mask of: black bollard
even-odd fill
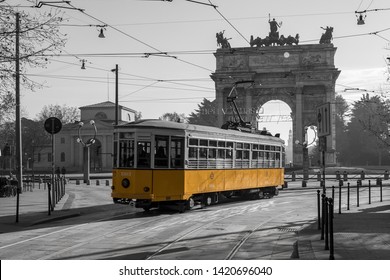
[[[332,185],[332,199],[334,199],[335,189],[334,185],[333,187]]]
[[[361,182],[359,179],[357,182],[357,207],[359,207],[359,189]]]
[[[330,253],[329,258],[330,260],[334,260],[334,247],[333,230],[333,218],[334,206],[333,199],[330,198],[328,201],[329,205],[329,237]]]
[[[328,250],[329,250],[329,234],[328,230],[329,220],[328,203],[328,199],[329,198],[325,197],[325,248],[323,249]]]
[[[294,171],[292,173],[292,181],[296,181],[296,175]]]
[[[369,180],[368,183],[369,183],[368,187],[369,193],[369,204],[371,204],[371,180]]]
[[[317,190],[317,204],[318,208],[317,206],[318,210],[318,230],[322,229],[321,228],[321,215],[320,217],[321,211],[320,212],[321,208],[321,203],[320,196],[320,192],[321,191]]]
[[[321,195],[322,199],[322,211],[321,228],[321,238],[319,239],[324,240],[324,235],[325,219],[325,195],[324,193]]]
[[[341,196],[342,192],[341,194],[342,190],[340,185],[339,187],[339,209],[338,213],[341,214],[341,199],[342,201]]]
[[[347,210],[350,210],[350,183],[348,183],[347,186]]]
[[[48,215],[51,215],[51,193],[50,195],[51,189],[51,184],[49,183],[47,183],[48,187]]]
[[[383,201],[382,196],[382,181],[379,181],[380,185],[379,183],[380,189],[380,202],[382,202]]]

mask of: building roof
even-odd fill
[[[88,105],[80,107],[79,108],[80,110],[84,109],[88,109],[105,108],[111,108],[115,107],[115,103],[114,103],[110,101],[105,101],[100,103]],[[119,108],[135,113],[137,112],[137,111],[127,107],[120,105],[119,104]]]

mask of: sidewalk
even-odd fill
[[[50,209],[50,214],[49,216],[48,195],[47,188],[37,183],[32,190],[24,190],[19,196],[19,216],[16,215],[17,207],[17,197],[0,197],[0,233],[19,231],[31,226],[58,220],[79,216],[81,210],[85,211],[89,207],[95,207],[101,205],[113,205],[110,195],[111,179],[108,186],[105,185],[106,180],[99,180],[99,185],[96,184],[97,180],[92,180],[90,186],[81,182],[78,186],[74,180],[67,183],[65,195],[58,201],[53,210]],[[93,190],[93,199],[79,195],[77,189],[87,188]],[[18,222],[15,221],[18,216]]]
[[[368,205],[367,186],[368,182],[363,182],[363,186],[360,191],[361,196],[359,208],[356,204],[356,181],[349,181],[351,185],[351,201],[349,210],[344,202],[342,203],[341,214],[338,213],[338,184],[334,181],[327,181],[327,194],[331,196],[331,185],[336,186],[334,220],[334,260],[390,260],[390,188],[388,180],[383,188],[383,202],[379,202],[378,188],[372,188],[372,203]],[[66,219],[80,215],[80,211],[88,211],[88,207],[109,207],[113,205],[110,195],[110,186],[105,186],[105,180],[100,180],[100,184],[96,186],[96,179],[89,186],[85,184],[77,185],[73,182],[67,184],[65,196],[60,200],[53,211],[48,216],[48,203],[47,192],[42,185],[40,190],[36,184],[34,191],[25,191],[20,195],[19,222],[15,224],[16,212],[16,197],[0,197],[0,238],[2,233],[24,230],[28,227],[57,220]],[[295,245],[291,246],[292,258],[308,260],[329,260],[330,251],[325,249],[325,241],[321,239],[321,234],[317,221],[297,233]],[[309,181],[306,187],[302,187],[302,181],[288,182],[288,188],[280,189],[280,196],[285,192],[294,192],[298,194],[302,191],[306,190],[315,192],[322,189],[318,181]],[[87,191],[84,198],[76,190],[81,188],[95,190],[92,192]],[[342,188],[343,201],[345,201],[346,186]],[[91,192],[95,196],[91,200]]]

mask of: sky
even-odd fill
[[[119,103],[142,113],[143,118],[157,118],[167,112],[190,114],[204,98],[213,100],[215,96],[215,86],[210,76],[215,70],[216,62],[213,54],[217,50],[216,33],[224,30],[232,47],[247,47],[251,35],[263,37],[269,33],[269,16],[283,23],[278,32],[285,35],[300,33],[300,44],[317,44],[323,32],[322,27],[330,26],[334,28],[333,43],[336,48],[335,67],[342,71],[336,83],[336,92],[341,94],[350,104],[359,99],[365,91],[349,90],[345,88],[359,88],[365,90],[388,89],[386,59],[390,54],[390,9],[390,2],[383,0],[329,0],[325,1],[301,0],[275,0],[271,1],[249,0],[211,0],[217,9],[209,5],[209,0],[199,0],[202,4],[184,0],[163,1],[153,0],[72,0],[71,5],[84,11],[63,9],[65,21],[60,31],[67,35],[68,41],[62,55],[49,58],[50,63],[46,69],[31,69],[34,80],[45,82],[45,87],[34,92],[23,89],[21,104],[25,116],[34,119],[44,105],[54,104],[78,107],[110,100],[114,103],[115,75],[112,71],[118,63],[119,71]],[[290,110],[286,104],[280,101],[272,101],[264,107],[264,114],[289,114]],[[287,139],[291,123],[260,123],[259,127],[266,127],[274,133],[281,132],[283,139]],[[32,4],[24,0],[5,0],[8,5],[20,5],[20,10],[30,13],[51,8],[43,5],[40,9],[24,7]],[[385,9],[366,13],[365,25],[357,25],[355,11],[362,11],[372,9]],[[100,28],[96,25],[106,25],[104,32],[105,38],[98,38]],[[80,69],[84,59],[86,69]]]

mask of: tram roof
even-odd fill
[[[228,130],[216,127],[200,125],[184,123],[168,121],[157,119],[143,119],[145,120],[140,120],[123,124],[116,126],[117,129],[124,128],[151,128],[168,129],[181,130],[201,132],[210,133],[214,133],[227,134],[239,136],[245,136],[260,137],[264,139],[274,140],[279,140],[280,142],[284,142],[284,140],[274,136],[263,135],[259,134],[243,132],[236,130]]]

